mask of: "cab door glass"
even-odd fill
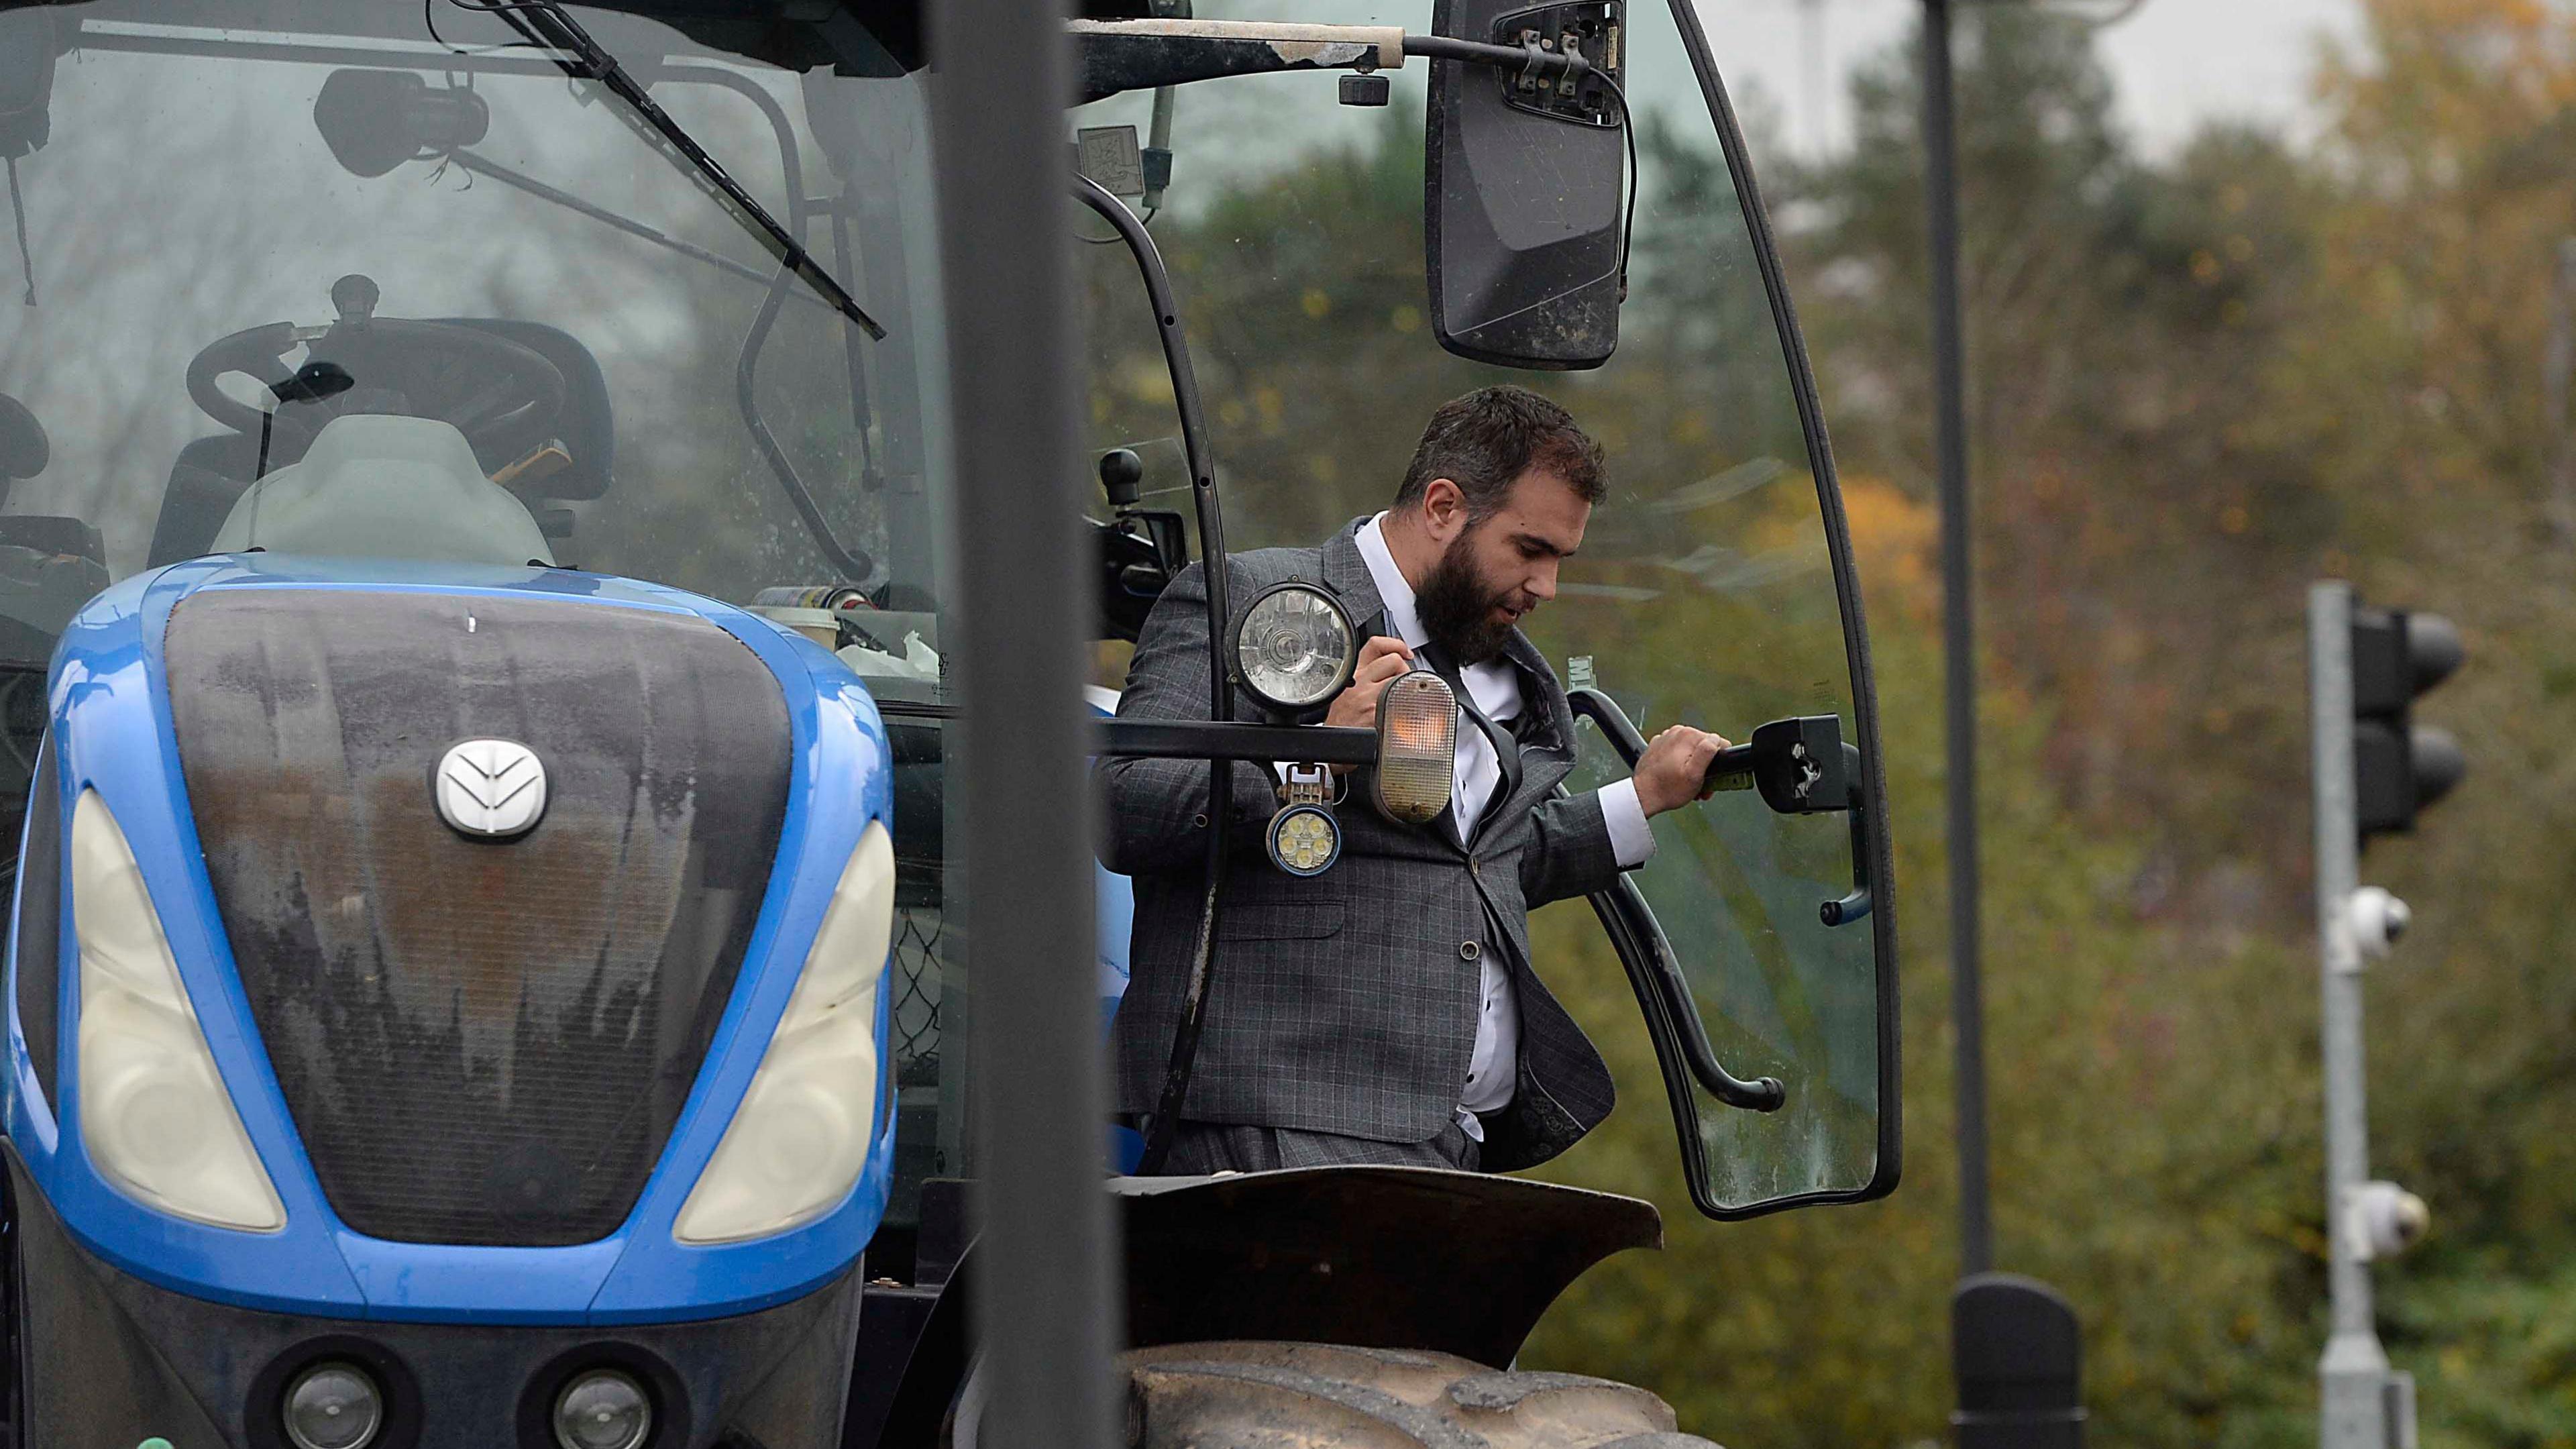
[[[1608,449],[1611,486],[1555,599],[1528,619],[1529,634],[1570,685],[1592,680],[1649,732],[1680,720],[1744,741],[1761,721],[1829,715],[1863,762],[1854,776],[1875,799],[1876,743],[1849,552],[1819,422],[1801,409],[1803,358],[1788,344],[1720,125],[1699,19],[1685,2],[1629,3],[1626,87],[1636,110],[1640,188],[1619,347],[1604,367],[1584,372],[1513,372],[1444,354],[1426,313],[1422,237],[1424,65],[1397,71],[1391,107],[1337,107],[1335,76],[1289,74],[1179,88],[1173,101],[1171,178],[1151,227],[1171,267],[1206,404],[1230,548],[1307,545],[1388,504],[1431,410],[1471,388],[1509,381],[1561,401]],[[1657,855],[1634,876],[1711,1051],[1738,1078],[1777,1077],[1786,1105],[1768,1114],[1722,1103],[1676,1062],[1675,1031],[1658,1031],[1697,1203],[1714,1216],[1738,1216],[1798,1201],[1873,1196],[1894,1184],[1894,961],[1879,851],[1856,852],[1847,814],[1780,815],[1748,789],[1656,819]],[[1120,248],[1086,247],[1092,436],[1099,448],[1170,433],[1172,397],[1132,265]],[[1423,27],[1425,6],[1342,3],[1299,8],[1299,19]],[[1132,126],[1150,142],[1153,98],[1137,93],[1077,109],[1074,128]],[[1628,772],[1601,731],[1585,728],[1575,790]],[[1875,878],[1878,910],[1827,928],[1820,909]],[[1200,18],[1277,18],[1276,4],[1200,0]],[[1542,977],[1593,966],[1539,960]]]

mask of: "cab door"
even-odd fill
[[[1629,89],[1641,114],[1638,207],[1617,352],[1577,410],[1613,447],[1615,479],[1555,604],[1533,616],[1532,633],[1564,676],[1577,709],[1580,765],[1566,787],[1580,792],[1625,775],[1653,732],[1679,721],[1746,741],[1760,723],[1801,721],[1815,788],[1807,795],[1734,787],[1654,820],[1655,857],[1592,904],[1621,957],[1656,1045],[1694,1201],[1711,1218],[1741,1218],[1808,1203],[1870,1199],[1893,1190],[1900,1162],[1897,960],[1882,760],[1859,578],[1813,379],[1744,143],[1711,53],[1708,0],[1638,0],[1627,6]]]
[[[1857,576],[1816,393],[1742,141],[1711,57],[1719,0],[1614,0],[1618,73],[1633,121],[1619,133],[1584,135],[1597,116],[1532,120],[1569,129],[1521,147],[1440,149],[1464,88],[1505,85],[1491,69],[1418,63],[1393,72],[1387,107],[1338,106],[1334,74],[1286,71],[1181,87],[1171,103],[1125,93],[1078,110],[1076,134],[1169,138],[1169,190],[1140,205],[1169,264],[1195,366],[1232,549],[1312,545],[1387,505],[1433,409],[1472,388],[1508,381],[1554,397],[1605,445],[1610,483],[1557,599],[1529,616],[1528,632],[1585,708],[1576,791],[1625,775],[1642,734],[1682,720],[1746,741],[1766,721],[1828,721],[1839,742],[1797,813],[1781,813],[1758,789],[1727,792],[1654,821],[1656,857],[1594,904],[1637,992],[1661,1062],[1695,1200],[1716,1218],[1885,1194],[1898,1168],[1896,965],[1878,736]],[[1095,225],[1081,250],[1093,444],[1099,451],[1173,435],[1177,402],[1133,261]],[[1312,19],[1467,32],[1596,18],[1602,7],[1484,0],[1337,0]],[[1530,285],[1578,297],[1582,327],[1460,325],[1528,317],[1527,309],[1464,306]],[[1174,448],[1144,446],[1144,498],[1169,506],[1190,486]],[[1199,19],[1277,19],[1277,0],[1196,0]],[[1465,235],[1508,250],[1482,267],[1441,264]],[[1616,229],[1633,194],[1636,212],[1620,302]],[[1457,229],[1459,187],[1475,190],[1490,225]],[[1569,984],[1590,964],[1540,954],[1539,975]]]

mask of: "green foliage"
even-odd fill
[[[2363,54],[2329,58],[2320,81],[2334,126],[2311,152],[2224,128],[2153,164],[2120,143],[2079,30],[2001,8],[1963,11],[1963,143],[1987,733],[1988,1026],[2003,1260],[2065,1286],[2087,1314],[2088,1390],[2099,1433],[2148,1442],[2305,1442],[2313,1432],[2313,1360],[2323,1335],[2299,592],[2311,576],[2350,576],[2375,600],[2448,612],[2471,634],[2472,666],[2423,711],[2460,733],[2478,772],[2415,839],[2375,847],[2365,871],[2415,901],[2420,930],[2372,985],[2374,1165],[2436,1203],[2435,1241],[2379,1273],[2392,1354],[2419,1374],[2429,1444],[2567,1443],[2563,1309],[2570,1215],[2567,850],[2565,400],[2544,391],[2556,252],[2576,203],[2565,143],[2576,83],[2564,13],[2516,0],[2373,0]],[[1910,56],[1861,80],[1861,147],[1792,183],[1828,220],[1800,239],[1799,276],[1860,279],[1806,300],[1848,473],[1918,481],[1930,473]],[[1939,1154],[1936,1058],[1920,1028],[1909,1037],[1915,1160]],[[1912,825],[1909,860],[1924,857],[1931,821]],[[2089,910],[2067,888],[2097,872]]]

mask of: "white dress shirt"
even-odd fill
[[[1501,949],[1488,949],[1480,955],[1480,1015],[1467,1077],[1461,1088],[1456,1120],[1469,1138],[1482,1142],[1483,1130],[1476,1113],[1497,1111],[1509,1103],[1516,1092],[1519,1025],[1515,990]],[[1384,606],[1386,628],[1418,651],[1429,639],[1417,616],[1415,591],[1396,564],[1383,535],[1384,512],[1360,527],[1355,540]],[[1455,818],[1473,828],[1503,776],[1491,740],[1461,710],[1453,779]],[[1623,779],[1601,789],[1599,796],[1616,858],[1622,868],[1635,868],[1649,860],[1657,848],[1632,780]],[[1478,709],[1497,724],[1507,724],[1520,715],[1524,704],[1517,671],[1507,660],[1498,658],[1460,668],[1461,679]]]

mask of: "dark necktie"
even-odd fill
[[[1492,719],[1477,705],[1454,660],[1438,644],[1426,643],[1418,653],[1425,663],[1451,687],[1466,718],[1483,733],[1495,753],[1501,776],[1473,828],[1458,828],[1461,845],[1470,844],[1511,795],[1517,792],[1521,779],[1521,763],[1517,742],[1512,731]],[[1451,814],[1453,826],[1460,826],[1454,804]],[[1529,714],[1525,703],[1523,717]]]

